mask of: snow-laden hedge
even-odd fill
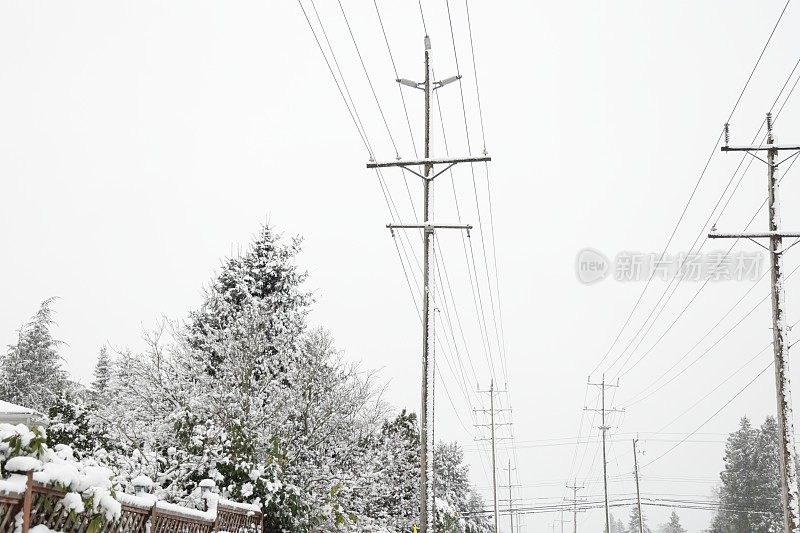
[[[69,446],[60,444],[51,449],[47,444],[45,433],[41,427],[30,428],[22,424],[13,425],[2,423],[0,427],[0,468],[9,479],[4,481],[5,486],[17,494],[21,482],[23,491],[25,486],[24,478],[21,473],[32,471],[33,481],[67,492],[59,503],[72,516],[82,513],[91,514],[90,531],[98,527],[105,521],[112,521],[119,518],[121,513],[121,504],[116,497],[116,488],[112,482],[113,474],[111,470],[100,465],[93,459],[78,460]]]

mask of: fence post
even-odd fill
[[[22,533],[28,533],[30,528],[33,493],[32,491],[33,487],[33,471],[29,469],[26,473],[26,488],[23,501],[23,512]]]
[[[154,502],[151,508],[150,515],[150,530],[149,528],[150,533],[157,533],[158,527],[157,521],[156,510],[157,502]],[[146,525],[144,530],[147,531]]]

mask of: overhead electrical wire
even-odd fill
[[[673,382],[687,371],[719,345],[720,342],[726,338],[764,303],[769,299],[770,295],[769,293],[760,300],[716,341],[707,349],[685,367],[663,384],[637,399],[626,404],[626,408],[636,404],[649,398]],[[800,267],[798,265],[790,274],[785,277],[787,281]]]
[[[474,165],[470,164],[478,223],[488,293],[491,309],[498,355],[508,396],[508,375],[504,328],[502,320],[502,308],[499,290],[499,277],[497,265],[496,247],[494,237],[493,210],[491,204],[491,193],[489,181],[488,165],[486,165],[487,195],[490,212],[490,226],[492,238],[492,247],[494,262],[494,271],[495,285],[494,290],[497,294],[497,311],[495,307],[495,302],[489,270],[489,263],[486,251],[486,240],[484,235],[480,204],[478,196]],[[474,43],[469,12],[468,0],[465,0],[465,5],[470,42],[470,47],[477,94],[484,154],[486,154],[486,141],[475,56],[474,51]],[[461,75],[449,0],[445,0],[447,12],[457,76]],[[464,118],[465,135],[468,151],[471,155],[471,147],[469,129],[466,114],[466,107],[463,90],[463,83],[459,77],[459,90]],[[483,306],[472,242],[468,237],[470,255],[471,257],[481,314],[483,314]],[[513,447],[514,435],[513,430],[511,434],[513,461],[519,463],[518,455]],[[491,354],[491,346],[487,343],[487,351]],[[441,105],[437,96],[437,104],[440,109],[441,118]],[[453,191],[456,198],[455,183],[453,179]],[[483,319],[484,329],[486,326],[486,319],[484,314]],[[488,329],[484,334],[488,342]],[[509,399],[508,406],[510,413],[511,403]],[[519,478],[519,470],[517,470],[517,478]],[[460,219],[460,210],[457,211]],[[451,170],[451,181],[453,175]],[[498,322],[498,313],[500,318]]]
[[[615,378],[621,378],[629,372],[636,366],[653,350],[680,319],[689,307],[704,289],[710,280],[706,279],[677,317],[648,350],[631,367],[625,368],[628,362],[644,340],[674,295],[680,283],[685,280],[688,270],[685,270],[680,279],[672,278],[659,299],[653,307],[649,314],[623,351],[612,364],[610,369],[630,347],[646,325],[674,282],[674,287],[658,313],[616,374]],[[689,249],[694,251],[697,244],[704,235],[703,241],[697,249],[697,254],[702,249],[708,240],[706,229],[740,169],[746,158],[748,162],[737,183],[717,216],[717,223],[725,211],[732,198],[748,171],[754,159],[744,154],[713,209]],[[798,59],[770,108],[770,112],[774,109],[800,63],[800,59]],[[775,117],[777,120],[800,80],[800,75],[786,96]],[[752,141],[755,142],[767,121],[763,120]],[[726,255],[722,258],[717,266],[723,262],[733,248],[733,245]],[[691,252],[684,259],[679,268],[682,269]],[[732,244],[734,245],[740,240],[738,239]],[[756,212],[754,218],[763,205]]]
[[[773,366],[774,362],[772,361],[767,365],[761,371],[744,386],[740,389],[716,411],[699,425],[696,430],[697,431],[703,428],[706,424],[712,420],[754,383],[757,379],[763,375],[767,370]],[[676,449],[688,440],[694,433],[693,431],[686,437],[652,460],[639,467],[643,469],[658,461]]]
[[[378,5],[377,0],[373,0],[377,15],[388,53],[396,79],[400,78],[399,72],[397,68],[393,53],[392,54],[390,43]],[[406,102],[403,91],[400,84],[398,83],[398,90],[401,100],[408,128],[409,135],[412,145],[414,155],[417,157],[417,149]]]
[[[377,0],[373,0],[374,5],[379,23],[384,39],[390,60],[396,79],[400,78],[399,74],[391,48],[388,37],[378,5]],[[418,157],[417,149],[407,105],[401,85],[398,82],[397,86],[408,128],[409,137],[411,141],[413,151],[415,158]],[[407,178],[406,173],[401,171],[403,175],[404,180],[411,207],[413,212],[415,221],[419,221],[415,204],[412,197]]]
[[[688,440],[692,436],[699,432],[706,424],[712,420],[745,391],[761,376],[769,369],[774,366],[774,360],[771,360],[768,365],[764,367],[761,371],[741,388],[716,411],[693,431],[687,434],[684,438],[659,456],[639,468],[643,468],[652,464],[661,459],[676,449]],[[796,341],[788,346],[790,349],[799,341]],[[799,321],[794,323],[797,324]]]
[[[375,100],[378,109],[384,124],[391,143],[395,151],[398,158],[400,157],[399,151],[392,134],[382,107],[379,100],[370,76],[367,69],[348,19],[343,7],[341,0],[337,0],[347,27],[353,44],[362,67],[366,78]]]
[[[694,186],[664,247],[659,260],[662,261],[679,227],[683,221],[690,205],[706,173],[723,137],[724,132],[720,131],[719,135]],[[755,73],[786,11],[791,0],[787,0],[759,55],[725,122],[730,122],[752,80]],[[639,306],[653,278],[655,272],[651,272],[645,285],[612,343],[599,362],[590,373],[591,376],[600,368],[619,340]]]
[[[654,392],[650,389],[662,379],[687,357],[719,324],[739,305],[755,286],[753,284],[745,293],[717,323],[688,351],[675,363],[646,387],[636,394],[628,401],[623,405],[630,406],[643,400],[651,396],[661,389],[667,384],[674,380],[678,376],[675,376],[668,382],[660,386]],[[719,339],[714,345],[701,355],[701,357],[705,355],[731,332],[736,327],[741,324],[744,319],[752,313],[755,309],[755,307],[732,328]],[[767,199],[765,198],[760,206],[756,210],[743,231],[746,231],[755,220],[762,208],[766,205]],[[782,181],[797,160],[793,160],[783,175],[778,180],[778,184]],[[730,254],[733,248],[741,239],[737,238],[725,254],[725,258]],[[678,316],[679,319],[683,314],[688,306],[695,299],[693,298],[681,312]],[[756,307],[765,301],[769,297],[768,293],[756,306]],[[797,270],[797,267],[786,277],[787,281]],[[667,330],[668,331],[675,325],[674,321]],[[651,351],[647,350],[640,360]],[[708,278],[700,289],[709,282]],[[761,275],[763,279],[768,271]],[[681,374],[687,370],[684,369]],[[646,393],[646,396],[641,396]],[[695,297],[698,296],[696,292]],[[695,362],[700,359],[698,358]],[[693,362],[690,366],[694,364]]]
[[[488,258],[486,248],[479,196],[477,188],[477,180],[474,168],[474,164],[470,163],[470,169],[475,200],[478,231],[481,238],[481,247],[483,255],[483,261],[487,284],[487,288],[493,320],[496,341],[505,384],[508,380],[505,358],[503,354],[494,300],[494,293],[490,279]],[[467,150],[471,155],[471,144],[462,79],[460,77],[458,85],[463,117]],[[450,24],[451,36],[457,76],[461,76],[461,72],[452,24]],[[473,268],[476,265],[472,243],[472,239],[468,239],[470,253],[472,257]],[[484,308],[479,284],[478,287],[478,297],[482,314]],[[446,0],[448,9],[449,16],[449,0]],[[475,274],[477,282],[478,277],[476,269]],[[487,321],[484,315],[484,324]]]
[[[297,0],[300,7],[327,66],[354,124],[364,144],[370,158],[374,160],[374,153],[360,125],[360,120],[357,120],[352,109],[351,109],[346,97],[329,61],[310,19],[301,0]]]
[[[461,237],[467,269],[470,280],[470,286],[473,297],[473,303],[475,308],[478,324],[478,328],[484,348],[484,355],[486,359],[490,375],[494,378],[495,374],[491,349],[489,343],[487,326],[486,328],[485,316],[482,312],[482,300],[480,294],[480,288],[474,261],[474,255],[472,255],[472,263],[470,263],[470,256],[467,251],[468,249],[467,244],[468,238],[461,232]],[[442,131],[444,152],[446,156],[450,156],[448,141],[444,123],[440,100],[437,92],[435,94]],[[457,193],[455,187],[455,179],[451,170],[449,171],[453,192],[453,196],[456,208],[458,222],[462,223]]]

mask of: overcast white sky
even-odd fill
[[[180,318],[200,303],[200,291],[224,256],[247,241],[265,219],[288,234],[306,237],[302,261],[318,299],[311,320],[332,330],[345,354],[391,381],[386,398],[399,408],[419,409],[419,326],[394,245],[384,226],[389,217],[376,177],[363,167],[368,157],[296,2],[114,1],[45,2],[0,0],[0,249],[4,250],[0,283],[0,342],[7,345],[43,299],[57,294],[58,334],[71,375],[86,383],[101,345],[141,348],[140,333],[162,316]],[[644,284],[607,280],[588,287],[575,277],[575,254],[588,245],[612,257],[621,251],[660,252],[785,1],[779,0],[491,2],[472,0],[470,9],[488,150],[499,284],[518,460],[515,498],[562,498],[570,475],[589,486],[583,493],[595,499],[602,494],[596,429],[588,445],[575,446],[584,406],[596,407],[594,390],[586,394],[587,377],[610,346]],[[646,438],[709,392],[770,342],[770,313],[766,302],[678,380],[614,418],[609,461],[612,498],[633,493],[631,436],[640,432],[645,463],[658,457],[712,415],[771,360],[769,350],[656,437]],[[642,491],[653,498],[674,494],[710,497],[721,467],[725,436],[745,413],[759,422],[775,409],[771,372],[767,372],[691,439],[643,470]],[[707,286],[666,336],[621,382],[613,403],[618,406],[648,385],[698,341],[751,286],[729,281]],[[800,6],[791,4],[732,121],[734,140],[749,143],[796,61]],[[400,153],[413,156],[393,73],[371,0],[342,1]],[[318,1],[318,7],[378,159],[395,156],[336,2]],[[441,379],[437,399],[437,438],[462,441],[480,489],[488,495],[487,457],[474,445],[471,408],[478,406],[472,389],[465,395],[440,354]],[[460,236],[447,231],[439,237],[475,370],[466,388],[487,387],[490,373],[484,357]],[[416,1],[378,1],[401,77],[422,77],[422,26]],[[669,251],[688,251],[741,157],[716,153]],[[450,0],[473,152],[482,148],[463,0]],[[740,231],[766,196],[765,169],[754,163],[719,222],[720,230]],[[434,68],[439,79],[456,73],[444,0],[423,0],[422,6],[433,43]],[[467,153],[459,89],[455,84],[439,91],[451,154]],[[634,355],[643,355],[697,291],[699,283],[684,283]],[[704,352],[769,291],[765,278],[686,361]],[[467,166],[453,173],[463,221],[478,224],[471,175]],[[791,97],[775,127],[778,140],[800,142],[800,96]],[[619,355],[666,286],[655,281],[610,357]],[[797,169],[783,183],[785,228],[800,229]],[[437,181],[436,219],[455,220],[452,183],[446,174]],[[492,245],[484,169],[476,166],[476,184],[491,268]],[[400,173],[386,172],[387,181],[405,221],[412,215]],[[421,134],[421,93],[406,92],[417,144]],[[709,525],[711,512],[678,510],[691,532]],[[553,514],[526,516],[527,532],[550,531]],[[789,322],[799,314],[796,281],[788,280],[787,299]],[[580,516],[582,531],[602,531],[601,511]],[[443,155],[440,121],[434,116],[434,154]],[[669,508],[647,508],[652,526],[666,519]],[[484,264],[478,231],[472,235],[480,275]],[[799,250],[787,257],[787,272],[800,263]],[[753,228],[765,229],[766,216],[762,211]],[[411,193],[419,199],[420,184],[410,179]],[[500,458],[504,466],[509,454],[504,443]]]

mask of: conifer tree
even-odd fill
[[[755,531],[774,532],[780,532],[783,528],[783,512],[781,498],[780,456],[777,420],[772,416],[768,416],[759,429],[754,447],[753,464],[754,476],[752,493],[750,499],[752,505],[757,508],[768,512],[755,514],[752,518],[755,524]]]
[[[73,390],[64,391],[50,408],[48,413],[49,423],[47,430],[48,441],[51,445],[60,444],[69,445],[78,455],[83,457],[90,456],[101,449],[108,449],[111,444],[107,437],[104,427],[94,415],[95,405],[86,400],[86,391],[74,387]]]
[[[725,460],[725,469],[720,475],[722,484],[718,492],[720,506],[730,510],[716,514],[711,530],[715,533],[776,533],[782,530],[782,509],[780,499],[780,480],[778,463],[777,434],[777,425],[773,417],[769,417],[760,428],[753,428],[749,419],[745,417],[741,420],[739,430],[731,434],[726,445]]]
[[[638,507],[634,505],[631,510],[627,531],[630,533],[640,533],[639,524],[639,512]],[[642,513],[642,521],[643,529],[644,533],[652,533],[647,523],[646,518]]]
[[[669,521],[660,528],[659,533],[687,533],[687,531],[680,522],[680,518],[674,510],[671,513]]]
[[[91,386],[92,397],[96,401],[104,397],[108,389],[111,377],[111,360],[106,346],[102,346],[99,353],[97,362],[94,371],[94,379]]]
[[[31,321],[20,328],[17,343],[9,346],[5,355],[0,358],[0,399],[25,406],[46,414],[67,386],[67,376],[62,368],[58,348],[61,342],[53,338],[50,330],[55,323],[51,306],[56,298],[49,298],[42,303],[38,311]]]
[[[364,443],[365,457],[360,463],[371,489],[360,498],[363,503],[361,507],[356,509],[362,517],[367,517],[384,523],[398,531],[406,531],[418,518],[418,497],[419,437],[416,414],[402,410],[395,418],[384,422],[376,438]],[[353,498],[358,503],[359,497]]]
[[[628,533],[624,524],[621,519],[617,519],[610,513],[609,522],[611,533]],[[605,533],[605,525],[603,528],[603,533]]]
[[[493,530],[488,517],[475,512],[483,509],[483,503],[469,483],[469,468],[463,461],[463,450],[457,442],[449,443],[440,442],[434,448],[434,482],[436,502],[436,530],[448,533],[465,533],[466,531],[488,533]]]
[[[280,354],[293,350],[291,340],[298,340],[305,326],[305,319],[312,297],[299,288],[307,276],[293,263],[300,248],[300,238],[295,238],[288,245],[269,226],[263,226],[243,256],[227,259],[206,293],[202,307],[191,314],[187,337],[192,346],[206,358],[203,362],[208,373],[214,375],[228,356],[221,345],[227,346],[234,342],[244,342],[254,328],[260,336],[258,345],[250,343],[249,347],[262,362],[273,360]],[[286,368],[273,368],[273,372],[281,372]]]

